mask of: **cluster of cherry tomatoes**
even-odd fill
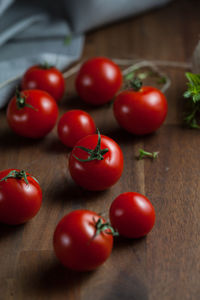
[[[114,200],[110,208],[110,224],[101,216],[89,210],[75,210],[64,217],[58,224],[54,233],[53,242],[55,253],[58,258],[65,266],[75,270],[92,270],[102,264],[108,257],[112,251],[114,235],[120,235],[129,238],[138,238],[147,234],[153,227],[155,220],[155,211],[150,201],[143,195],[132,192],[128,192],[120,195]],[[164,95],[156,88],[147,86],[143,87],[141,82],[137,78],[130,82],[126,90],[119,92],[123,79],[119,67],[107,58],[97,57],[84,62],[76,78],[76,89],[81,99],[89,104],[97,106],[102,105],[110,101],[115,97],[113,108],[114,115],[120,126],[132,134],[148,134],[159,128],[164,121],[167,113],[167,102]],[[76,183],[85,189],[96,191],[104,190],[115,184],[121,177],[123,169],[123,155],[120,147],[113,139],[100,134],[93,119],[87,112],[80,110],[72,110],[66,112],[59,120],[57,128],[59,139],[68,147],[73,148],[69,158],[69,169],[71,176]],[[65,82],[62,74],[54,67],[45,64],[31,67],[24,75],[21,84],[21,91],[17,90],[15,96],[11,99],[7,109],[7,119],[10,126],[16,133],[22,136],[32,138],[42,138],[51,131],[55,125],[58,117],[58,103],[65,93]],[[23,170],[9,169],[0,172],[0,222],[8,224],[19,224],[27,221],[37,214],[40,208],[42,200],[42,191],[36,178]]]

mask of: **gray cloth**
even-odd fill
[[[61,70],[65,68],[75,61],[80,58],[84,42],[83,32],[101,25],[132,15],[137,14],[147,9],[163,5],[171,0],[72,0],[59,0],[55,1],[47,0],[0,0],[0,86],[7,81],[12,81],[0,89],[0,108],[5,105],[15,86],[19,83],[19,79],[15,80],[11,80],[20,75],[31,65],[40,63],[45,61],[54,65]],[[66,43],[68,36],[72,36],[70,43]]]

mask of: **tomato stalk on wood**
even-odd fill
[[[158,156],[159,152],[149,152],[142,149],[139,149],[139,154],[138,159],[140,160],[147,157],[148,158],[156,159]]]

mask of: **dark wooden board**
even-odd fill
[[[185,88],[184,69],[166,68],[164,70],[172,78],[172,84],[167,94],[169,105],[169,114],[164,126],[154,134],[144,137],[133,137],[119,128],[112,115],[112,108],[107,106],[96,109],[84,105],[76,96],[72,79],[67,81],[67,96],[60,105],[60,114],[70,108],[80,108],[89,110],[102,132],[112,137],[121,145],[125,160],[125,166],[122,178],[115,186],[104,192],[87,192],[76,186],[70,178],[67,168],[67,157],[70,153],[57,139],[56,128],[44,140],[32,141],[21,138],[12,133],[6,124],[5,109],[0,112],[1,127],[0,132],[0,168],[24,168],[40,180],[43,191],[43,205],[38,215],[27,224],[15,227],[0,224],[0,299],[28,299],[119,300],[145,300],[149,299],[168,300],[175,299],[187,300],[200,298],[200,265],[199,261],[200,249],[199,239],[200,225],[200,187],[199,182],[200,168],[199,153],[200,145],[199,132],[182,128],[181,122],[183,103],[182,95]],[[55,259],[52,247],[52,236],[56,225],[62,216],[73,209],[86,208],[99,212],[108,211],[111,202],[118,194],[127,191],[135,191],[146,194],[155,206],[157,219],[154,229],[147,237],[133,241],[116,239],[114,250],[108,261],[96,271],[78,274],[65,269]],[[189,61],[198,39],[200,24],[200,1],[188,0],[171,2],[166,8],[153,11],[142,15],[92,32],[87,35],[83,58],[98,55],[108,56],[114,58],[139,58],[178,61],[182,62]],[[153,162],[149,160],[137,161],[135,157],[141,147],[150,151],[159,151],[159,158]]]

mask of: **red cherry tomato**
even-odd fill
[[[45,91],[51,95],[56,101],[58,101],[63,97],[65,90],[65,81],[62,74],[59,70],[52,66],[46,65],[48,64],[45,64],[41,65],[36,65],[29,68],[23,76],[21,86],[23,90],[30,89],[37,89]]]
[[[8,123],[12,129],[14,131],[18,134],[25,137],[36,138],[40,138],[44,136],[50,132],[53,128],[56,122],[58,114],[58,108],[56,103],[54,99],[50,95],[43,91],[37,90],[26,90],[21,92],[17,92],[15,96],[11,100],[8,106],[7,111],[7,117]]]
[[[113,236],[110,234],[112,233],[108,226],[105,224],[105,220],[94,212],[87,210],[76,210],[66,215],[66,216],[61,219],[56,228],[54,235],[53,242],[55,253],[57,257],[61,262],[65,266],[71,269],[81,271],[87,271],[92,270],[104,263],[106,259],[110,256],[112,250],[113,244]]]
[[[73,149],[69,159],[69,170],[74,181],[79,185],[84,188],[88,190],[104,190],[115,184],[121,176],[123,169],[123,155],[121,150],[117,143],[113,140],[106,136],[102,136],[99,132],[98,134],[90,135],[85,137],[78,141],[76,145]]]
[[[60,139],[63,143],[64,144],[69,147],[74,147],[77,142],[83,137],[88,135],[93,134],[96,132],[96,127],[94,122],[92,118],[87,112],[80,110],[72,110],[67,112],[60,118],[57,129],[58,129],[58,134]]]
[[[0,222],[7,224],[14,225],[20,224],[26,222],[35,216],[38,212],[40,208],[42,200],[42,192],[39,184],[36,179],[29,174],[24,171],[13,169],[8,169],[0,172]]]
[[[166,118],[167,112],[168,107],[166,99],[163,93],[159,90],[153,87],[145,86],[136,91],[132,90],[134,89],[124,91],[119,94],[114,102],[114,114],[116,119],[121,127],[130,132],[137,135],[140,135],[152,133],[160,127]]]
[[[128,238],[138,238],[143,236],[150,232],[154,225],[155,221],[155,211],[153,206],[149,200],[144,196],[138,193],[131,192],[127,192],[119,195],[112,203],[110,210],[110,220],[112,225],[119,233],[121,235]]]
[[[120,88],[122,83],[122,75],[120,70],[118,66],[109,59],[102,57],[97,57],[90,59],[83,64],[77,76],[76,81],[76,88],[79,95],[84,101],[93,105],[101,105],[106,103],[110,101],[115,95]]]

